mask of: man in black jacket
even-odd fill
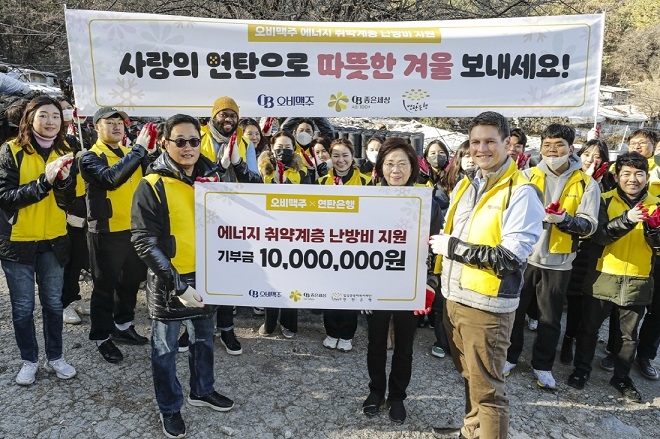
[[[132,239],[138,254],[148,267],[147,286],[147,299],[149,315],[152,320],[152,351],[151,360],[156,398],[165,435],[171,438],[185,437],[185,423],[179,414],[184,401],[181,386],[176,376],[177,339],[182,321],[185,321],[189,336],[190,393],[187,400],[190,405],[208,407],[217,411],[229,411],[235,403],[214,390],[214,353],[213,336],[215,325],[213,316],[216,306],[204,305],[195,289],[195,196],[193,186],[196,181],[220,180],[222,172],[212,161],[200,154],[200,134],[198,120],[186,115],[178,114],[166,120],[164,131],[165,151],[153,164],[150,173],[141,180],[134,196],[131,214]]]

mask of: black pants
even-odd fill
[[[598,338],[598,331],[604,320],[611,315],[613,309],[618,308],[620,336],[615,340],[612,352],[614,359],[614,375],[621,379],[628,377],[634,358],[637,345],[637,332],[639,324],[645,310],[645,306],[620,307],[611,302],[601,300],[585,295],[583,300],[584,305],[582,322],[576,338],[576,350],[574,360],[574,367],[591,372],[592,365]]]
[[[404,400],[407,396],[406,391],[411,379],[414,337],[418,319],[412,311],[373,311],[372,315],[367,315],[368,331],[367,366],[370,379],[369,387],[371,391],[384,396],[389,386],[388,399],[393,401]],[[386,371],[387,355],[387,339],[390,319],[393,319],[395,344],[388,384]]]
[[[445,327],[443,323],[443,316],[445,304],[445,300],[440,291],[440,286],[437,287],[432,307],[432,313],[435,313],[434,330],[436,340],[434,345],[443,349],[445,353],[450,354],[449,344]]]
[[[555,358],[557,345],[561,334],[561,319],[566,289],[570,279],[571,272],[545,269],[530,264],[526,267],[523,277],[524,281],[519,306],[517,310],[511,337],[511,344],[507,353],[507,361],[516,364],[523,350],[524,338],[525,314],[533,297],[536,296],[539,314],[536,338],[534,343],[531,364],[534,369],[546,371],[552,370]]]
[[[62,298],[63,309],[67,307],[73,302],[81,299],[79,281],[81,270],[89,267],[89,254],[87,246],[87,228],[78,228],[67,224],[67,231],[71,244],[70,257],[68,263],[64,268]]]
[[[660,264],[656,264],[654,271],[654,292],[652,302],[647,308],[648,311],[642,324],[639,335],[639,343],[637,351],[637,356],[655,360],[660,343]]]
[[[265,308],[265,328],[267,333],[272,333],[275,329],[278,322],[278,317],[281,325],[292,332],[297,332],[298,309],[284,308]]]
[[[91,318],[90,340],[105,340],[111,335],[115,328],[115,323],[121,324],[133,321],[139,284],[146,278],[146,266],[139,258],[130,240],[130,231],[107,233],[88,233],[88,243],[90,255],[90,265],[94,286],[92,293],[90,306]]]
[[[324,324],[327,335],[334,338],[346,340],[352,340],[357,329],[358,319],[358,310],[324,310]]]

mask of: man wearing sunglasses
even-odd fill
[[[214,314],[216,306],[203,304],[195,289],[195,198],[193,186],[196,181],[218,181],[224,172],[212,161],[200,154],[200,135],[198,121],[189,115],[177,114],[166,120],[163,133],[165,150],[152,165],[148,175],[141,179],[134,195],[131,216],[132,239],[138,254],[148,267],[147,282],[147,301],[149,316],[152,321],[152,349],[151,360],[155,392],[163,430],[166,436],[172,438],[185,437],[186,429],[180,411],[184,399],[181,386],[176,376],[177,338],[183,320],[189,332],[190,393],[187,398],[188,405],[211,408],[216,411],[229,411],[234,405],[233,401],[214,390],[214,350],[213,335],[215,327]]]
[[[147,166],[159,155],[154,136],[148,129],[143,129],[132,148],[121,145],[125,132],[125,122],[129,119],[125,112],[106,107],[98,110],[93,117],[93,122],[99,138],[91,149],[80,157],[80,173],[85,181],[88,229],[88,245],[90,256],[90,264],[94,286],[92,291],[90,311],[91,318],[90,339],[96,342],[99,351],[107,362],[116,363],[123,360],[123,355],[113,342],[142,345],[148,342],[147,338],[138,334],[133,324],[137,293],[140,283],[145,277],[146,267],[137,255],[130,239],[130,211],[133,194]]]

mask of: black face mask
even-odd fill
[[[294,152],[292,149],[279,149],[274,151],[274,154],[277,160],[277,161],[282,162],[286,167],[290,166],[293,160],[293,156]]]
[[[431,156],[427,157],[427,161],[431,167],[438,169],[444,169],[445,166],[447,162],[447,157],[443,155],[434,155],[436,156]]]

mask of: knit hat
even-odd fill
[[[234,111],[238,116],[239,112],[239,108],[235,101],[231,98],[227,96],[224,96],[217,99],[214,103],[213,109],[211,114],[211,118],[214,118],[216,114],[223,110],[228,109]]]

